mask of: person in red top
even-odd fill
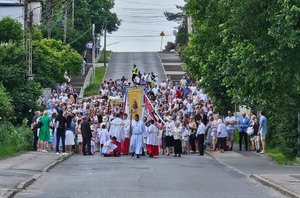
[[[182,94],[183,95],[181,90],[179,86],[178,89],[176,91],[176,98],[182,98]]]

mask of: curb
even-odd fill
[[[40,173],[36,174],[29,178],[19,183],[16,189],[10,190],[6,193],[5,193],[4,197],[7,198],[13,198],[16,194],[25,189],[32,184],[40,177],[46,172],[48,172],[60,163],[68,159],[73,155],[71,154],[72,155],[63,156],[50,164],[44,168],[43,169]]]
[[[278,184],[264,177],[257,175],[250,175],[250,178],[252,178],[264,185],[272,188],[278,191],[283,194],[292,198],[300,198],[300,195],[282,186],[281,186]]]

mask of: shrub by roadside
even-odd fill
[[[0,158],[16,155],[19,152],[26,150],[30,150],[32,146],[32,130],[28,127],[27,126],[27,122],[28,122],[25,118],[22,125],[17,127],[13,126],[14,125],[9,122],[1,122],[0,125]]]

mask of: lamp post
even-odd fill
[[[162,49],[163,43],[163,38],[165,35],[166,34],[162,31],[160,34],[161,38],[161,45],[160,50],[163,51]]]

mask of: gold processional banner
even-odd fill
[[[142,101],[143,89],[141,88],[129,88],[128,90],[127,88],[128,98],[127,96],[128,102],[128,108],[130,115],[132,112],[132,119],[134,119],[135,114],[138,114],[140,117],[141,119],[142,113]]]

